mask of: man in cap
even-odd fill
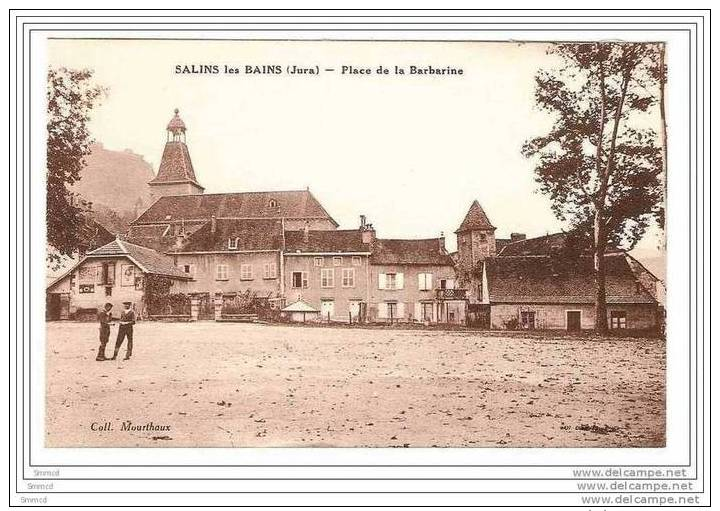
[[[132,309],[132,302],[123,302],[124,308],[120,316],[118,332],[112,360],[116,359],[120,348],[126,336],[127,338],[127,351],[124,360],[129,360],[132,354],[133,342],[133,326],[135,323],[135,313]]]
[[[106,344],[108,343],[110,332],[110,324],[112,320],[112,315],[111,310],[113,306],[111,303],[105,303],[103,310],[98,313],[99,329],[99,339],[100,343],[95,361],[102,361],[106,360],[105,353]]]

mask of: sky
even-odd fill
[[[552,120],[533,105],[534,77],[540,68],[554,64],[543,43],[289,41],[50,40],[48,52],[50,66],[94,69],[94,82],[109,89],[106,99],[92,111],[91,134],[108,149],[132,151],[143,156],[156,172],[166,137],[165,128],[176,107],[188,128],[187,141],[197,177],[208,193],[304,189],[309,188],[342,228],[357,228],[360,214],[366,215],[382,238],[436,237],[445,232],[448,250],[455,249],[455,232],[473,200],[478,200],[497,229],[496,237],[503,238],[514,232],[537,236],[562,229],[564,225],[553,216],[548,199],[537,191],[532,162],[519,153],[525,140],[546,132]],[[395,65],[407,71],[411,66],[462,69],[462,74],[444,75],[395,74]],[[245,70],[245,66],[280,66],[283,74],[229,74],[224,68]],[[644,238],[637,249],[651,253],[658,245],[657,234]],[[192,66],[218,66],[219,73],[177,73]],[[288,65],[319,70],[319,74],[288,74]],[[341,72],[344,65],[370,74]],[[388,74],[377,73],[379,65],[388,70]]]

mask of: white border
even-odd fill
[[[619,30],[591,32],[591,39],[665,40],[669,42],[667,57],[670,73],[668,92],[669,147],[668,248],[668,271],[667,428],[668,446],[663,449],[389,449],[47,449],[43,447],[44,425],[39,419],[32,424],[33,463],[51,464],[68,463],[163,463],[248,463],[368,464],[377,463],[410,464],[508,464],[543,463],[616,465],[621,464],[686,464],[689,429],[696,426],[687,422],[688,412],[693,411],[694,399],[688,400],[688,347],[693,348],[697,326],[693,324],[693,335],[688,340],[687,292],[693,268],[689,267],[686,248],[693,240],[688,215],[688,171],[694,175],[696,162],[688,169],[689,142],[687,108],[690,98],[686,87],[688,74],[694,64],[688,61],[687,35],[660,31],[636,33]],[[102,469],[102,477],[174,476],[227,477],[400,477],[572,477],[569,468],[538,468],[368,469],[313,468],[257,469],[152,469]],[[23,301],[26,311],[33,313],[33,340],[26,340],[25,348],[32,350],[33,364],[44,362],[44,279],[38,278],[44,269],[44,227],[44,183],[36,178],[31,190],[26,189],[23,205],[27,219],[28,192],[33,196],[33,250],[24,278],[33,270],[33,304]],[[33,168],[24,168],[25,177],[43,175],[45,110],[36,107],[44,101],[44,39],[48,34],[33,34],[32,65],[34,81],[32,91],[34,109],[32,113]],[[512,39],[586,39],[588,34],[582,31],[544,32],[540,38],[535,31],[512,30],[505,24],[502,32],[414,32],[408,38],[507,40]],[[369,30],[365,32],[272,32],[269,36],[261,31],[241,33],[243,38],[326,38],[347,39],[378,38],[378,33]],[[33,418],[44,417],[44,368],[40,365],[31,369],[26,366],[23,376],[33,378]],[[511,490],[519,484],[512,481],[473,482],[474,489],[491,488],[495,491]],[[273,489],[277,483],[256,481],[251,483],[229,483],[231,488]],[[99,474],[98,469],[63,468],[62,477]],[[402,481],[372,483],[376,487],[397,490],[408,485]],[[548,490],[548,481],[526,481],[522,488]],[[557,480],[551,486],[576,492],[575,482]],[[323,481],[286,484],[298,488],[323,488]],[[382,31],[381,39],[408,39],[405,33]],[[87,483],[66,481],[62,483],[67,489],[88,490]],[[169,486],[165,481],[139,484],[157,489]],[[168,36],[165,32],[142,31],[142,36]],[[175,37],[198,37],[197,32],[174,33]],[[237,36],[231,32],[213,32],[212,37]],[[458,489],[459,480],[438,485]],[[183,482],[182,488],[196,488],[197,483]],[[114,488],[115,482],[102,482],[103,487]],[[345,482],[350,491],[358,487],[351,482]],[[93,31],[93,37],[111,35]],[[212,485],[218,489],[226,485],[216,482]],[[63,37],[74,33],[63,31]]]

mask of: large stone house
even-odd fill
[[[185,138],[186,126],[176,111],[167,128],[167,140],[158,172],[149,184],[155,201],[133,221],[126,235],[92,252],[47,289],[49,294],[62,296],[70,318],[79,311],[93,311],[106,302],[133,301],[141,315],[153,315],[146,308],[149,281],[160,277],[170,284],[170,293],[193,296],[190,318],[218,317],[226,300],[243,296],[262,298],[273,309],[286,309],[288,318],[305,320],[474,324],[483,328],[593,328],[591,269],[584,259],[571,266],[560,260],[559,252],[546,250],[552,243],[513,234],[510,239],[495,239],[495,228],[479,203],[474,201],[457,231],[458,252],[449,255],[443,236],[431,239],[382,239],[362,215],[357,229],[338,229],[338,224],[309,190],[205,194],[193,167]],[[609,322],[619,328],[652,328],[657,302],[645,289],[655,277],[627,255],[613,253],[608,284]]]
[[[458,252],[454,255],[460,282],[469,289],[468,308],[470,318],[479,326],[497,329],[548,329],[571,330],[592,329],[596,326],[594,268],[590,247],[566,233],[559,233],[528,239],[522,234],[513,233],[510,239],[495,239],[494,229],[482,207],[475,200],[457,232]],[[638,261],[622,250],[614,249],[606,254],[606,280],[607,322],[610,329],[652,330],[659,327],[662,320],[657,278]]]

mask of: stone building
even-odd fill
[[[475,200],[457,231],[459,251],[455,255],[459,279],[469,290],[468,314],[471,322],[477,326],[496,329],[547,329],[574,330],[593,329],[596,325],[594,270],[591,247],[582,239],[563,232],[527,239],[524,234],[513,233],[510,239],[495,239],[494,228],[482,207]],[[659,327],[661,320],[656,277],[626,252],[614,248],[606,256],[607,324],[612,329],[652,330]]]
[[[560,329],[593,328],[595,320],[592,305],[592,269],[583,253],[571,255],[567,235],[559,234],[530,239],[514,232],[509,239],[496,239],[496,228],[478,201],[473,202],[456,232],[458,251],[448,254],[444,236],[428,239],[382,239],[362,215],[357,229],[342,229],[309,190],[275,191],[205,194],[193,167],[185,137],[187,129],[177,110],[167,127],[167,139],[157,174],[149,183],[155,201],[132,222],[126,235],[95,250],[48,287],[48,297],[67,304],[65,317],[75,317],[79,311],[93,311],[106,302],[133,301],[142,315],[156,314],[142,307],[148,300],[146,282],[162,277],[171,293],[191,297],[190,319],[221,318],[225,302],[243,297],[256,298],[291,319],[355,322],[391,322],[467,324],[487,328],[539,328]],[[658,280],[627,254],[619,252],[608,255],[608,322],[615,328],[653,328],[656,324],[657,299],[648,289]]]

